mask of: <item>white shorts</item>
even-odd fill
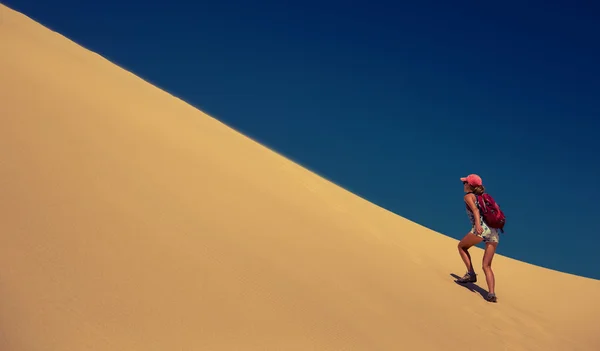
[[[485,223],[486,222],[481,222],[481,226],[483,230],[482,234],[477,234],[474,227],[473,226],[470,232],[471,233],[482,238],[484,242],[492,242],[499,243],[499,234],[497,229],[488,227]]]

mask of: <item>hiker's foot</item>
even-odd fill
[[[487,301],[495,303],[497,302],[497,298],[495,294],[493,293],[488,293],[487,297],[486,298]]]
[[[462,278],[458,278],[456,281],[456,282],[461,283],[473,283],[477,281],[477,278],[475,273],[473,272],[467,272]]]

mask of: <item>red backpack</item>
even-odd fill
[[[506,219],[504,214],[500,208],[491,195],[485,193],[482,195],[476,195],[479,205],[479,209],[485,222],[489,227],[499,229],[503,234],[504,232],[503,228],[505,224]]]

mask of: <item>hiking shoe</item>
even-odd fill
[[[486,298],[487,301],[495,303],[497,302],[497,298],[495,294],[489,293],[488,294]]]
[[[456,281],[456,282],[464,284],[465,283],[475,283],[477,280],[476,274],[474,273],[467,272],[462,278],[458,278]]]

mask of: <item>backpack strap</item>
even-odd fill
[[[476,195],[477,201],[478,199],[478,204],[483,207],[483,212],[487,211],[484,198],[483,199],[483,194],[481,195]],[[481,207],[480,210],[481,212]]]
[[[483,212],[481,207],[483,206],[484,209],[486,209],[485,202],[482,195],[478,195],[474,194],[474,192],[470,191],[472,192],[468,192],[465,194],[472,194],[475,196],[476,200],[476,205],[480,211],[481,212]],[[467,207],[468,209],[468,204]]]

